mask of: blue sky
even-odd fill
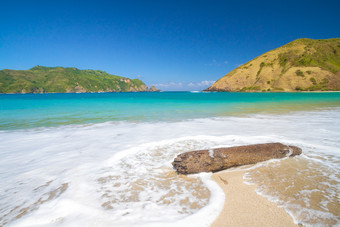
[[[141,79],[149,86],[154,85],[163,90],[200,90],[206,88],[212,83],[236,67],[265,52],[285,44],[298,38],[307,38],[320,39],[340,37],[340,0],[306,1],[291,0],[279,1],[187,1],[183,0],[163,1],[103,1],[99,0],[93,1],[27,1],[1,0],[0,5],[0,69],[28,69],[36,65],[74,67],[81,69],[100,69],[112,74]]]

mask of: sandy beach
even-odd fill
[[[294,223],[292,218],[287,214],[283,208],[279,207],[274,203],[259,195],[255,192],[256,186],[243,183],[243,176],[246,170],[237,170],[233,171],[224,171],[212,174],[212,179],[218,183],[226,195],[224,207],[217,219],[212,223],[211,227],[234,226],[286,226],[299,226]]]
[[[129,93],[16,95],[3,95],[0,100],[4,107],[0,111],[0,226],[53,226],[57,227],[72,226],[193,226],[197,227],[216,226],[296,226],[293,221],[304,226],[339,226],[339,208],[340,116],[340,93],[259,94],[241,93],[197,93],[181,92],[135,93]],[[203,150],[266,143],[277,142],[301,148],[304,155],[263,162],[255,165],[233,168],[212,174],[178,175],[173,168],[172,162],[178,155],[188,151]],[[275,204],[262,194],[274,199]],[[251,181],[254,185],[244,184]]]

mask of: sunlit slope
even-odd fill
[[[205,91],[243,91],[247,92],[262,91],[285,91],[289,92],[300,91],[336,91],[340,90],[340,38],[321,40],[314,40],[305,38],[293,41],[283,46],[265,53],[246,63],[238,67],[218,80]]]
[[[60,93],[83,92],[125,92],[144,91],[148,91],[147,87],[140,79],[133,79],[112,75],[100,70],[80,70],[76,68],[52,67],[36,66],[28,70],[10,70],[6,69],[0,71],[0,93]]]

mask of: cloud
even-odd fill
[[[175,88],[179,88],[183,86],[183,83],[179,82],[170,82],[166,83],[162,83],[153,85],[158,88],[168,88],[170,87]]]
[[[198,90],[202,90],[209,87],[210,86],[214,83],[215,83],[215,81],[211,81],[205,80],[204,81],[194,82],[185,83],[181,82],[171,82],[155,84],[154,85],[156,88],[167,91],[175,91]]]
[[[228,61],[224,61],[223,63],[219,62],[217,62],[214,58],[211,63],[205,64],[203,65],[208,66],[220,66],[225,65],[229,63]]]
[[[215,84],[215,81],[211,81],[205,80],[206,81],[195,82],[191,82],[187,85],[190,87],[206,87],[211,86],[214,82]]]
[[[205,64],[205,66],[219,66],[222,64],[217,63],[217,62],[214,58],[211,63]]]

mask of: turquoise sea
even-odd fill
[[[224,195],[218,185],[210,179],[210,173],[205,173],[188,176],[178,176],[172,168],[171,162],[179,154],[185,151],[271,142],[278,142],[301,147],[304,155],[283,160],[266,162],[250,167],[244,178],[246,183],[256,184],[258,193],[281,206],[291,215],[295,222],[307,226],[339,226],[340,160],[340,93],[331,92],[317,93],[217,93],[192,92],[158,92],[154,93],[92,93],[70,94],[0,94],[0,226],[171,226],[208,226],[217,216],[223,205]]]
[[[111,121],[150,122],[164,121],[169,122],[185,120],[189,119],[231,116],[242,116],[255,113],[282,114],[292,111],[313,110],[323,108],[340,107],[340,93],[224,93],[180,92],[163,92],[151,93],[143,92],[141,93],[93,93],[49,94],[16,94],[0,95],[0,129],[2,130],[57,126],[73,124],[80,124],[99,123]]]

